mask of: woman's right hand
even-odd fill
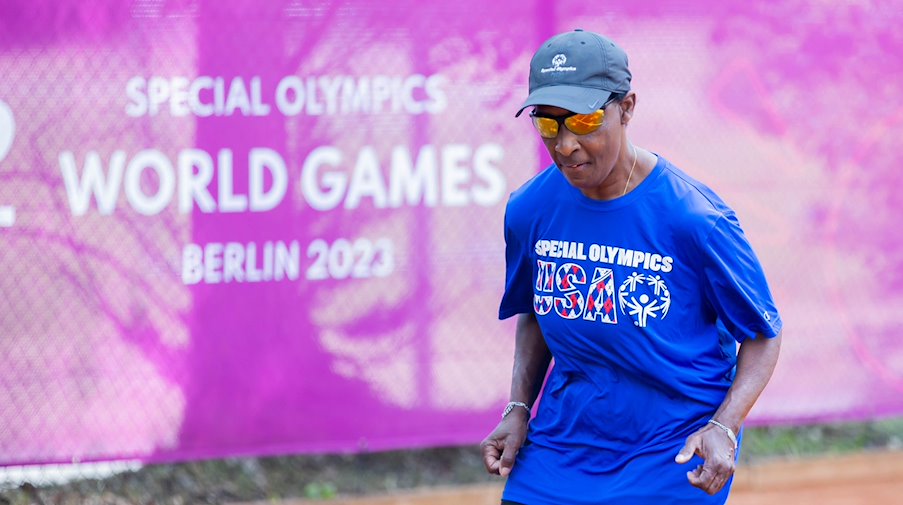
[[[510,412],[498,425],[495,430],[482,441],[481,446],[483,461],[488,473],[503,476],[509,475],[514,465],[517,453],[523,444],[526,437],[529,418],[529,412],[525,409],[518,408]]]

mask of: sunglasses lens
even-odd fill
[[[532,117],[534,125],[542,137],[547,138],[555,138],[558,133],[558,122],[552,118]]]
[[[589,114],[578,114],[567,118],[564,122],[567,128],[574,133],[578,135],[584,135],[592,132],[598,129],[602,124],[604,116],[604,110],[601,109]]]

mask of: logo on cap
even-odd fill
[[[567,62],[567,57],[563,54],[560,53],[555,55],[552,59],[552,67],[547,67],[540,69],[541,73],[554,72],[572,72],[578,70],[573,66],[564,67],[563,65]]]

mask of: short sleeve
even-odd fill
[[[782,329],[782,323],[760,263],[734,215],[726,214],[719,219],[707,238],[704,249],[703,278],[704,294],[724,328],[739,342],[756,337],[759,333],[768,338],[776,337]]]
[[[504,233],[506,248],[506,283],[499,310],[499,319],[505,319],[514,315],[524,313],[529,313],[533,311],[533,288],[532,283],[533,271],[528,240],[515,230],[512,224],[512,211],[510,206],[506,209]]]

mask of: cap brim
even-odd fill
[[[530,94],[514,117],[519,116],[526,107],[544,105],[558,107],[580,114],[588,114],[596,111],[607,101],[614,92],[587,87],[563,85],[553,85],[536,89]]]

